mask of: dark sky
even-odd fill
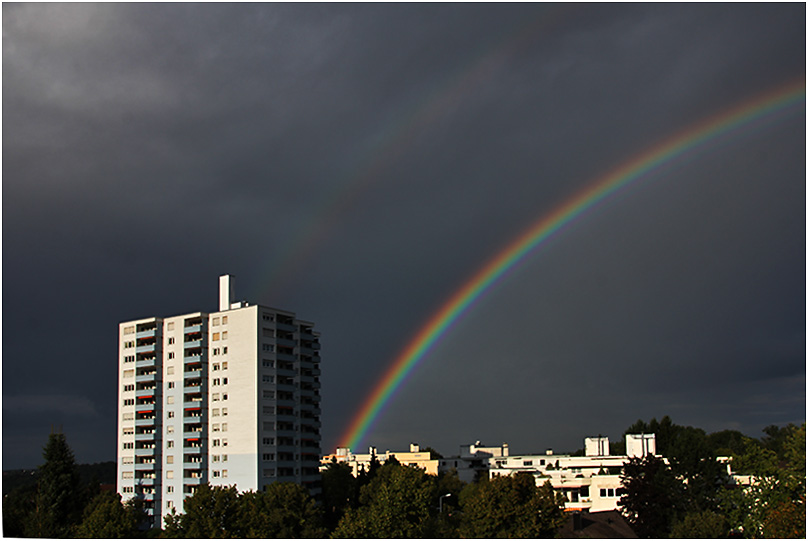
[[[451,294],[518,234],[600,176],[684,128],[805,75],[805,4],[412,4],[4,4],[3,8],[3,469],[37,466],[51,426],[61,426],[81,463],[116,459],[117,324],[127,319],[216,310],[219,274],[233,274],[237,298],[294,311],[322,332],[323,452],[330,452],[363,401],[401,349]],[[578,449],[586,436],[601,434],[616,439],[635,420],[670,415],[675,423],[759,435],[762,426],[805,421],[805,255],[806,149],[804,108],[798,108],[708,145],[584,215],[536,252],[470,311],[420,364],[378,421],[366,442],[382,449],[405,449],[411,441],[454,455],[462,444],[508,442],[515,453]]]

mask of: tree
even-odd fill
[[[239,497],[240,514],[239,519],[240,533],[239,537],[258,538],[321,538],[325,535],[320,510],[304,488],[294,483],[273,483],[268,486],[264,492],[246,492]]]
[[[210,538],[218,538],[239,537],[241,533],[239,523],[238,490],[234,487],[211,487],[206,484],[201,484],[193,495],[184,500],[184,514],[172,514],[164,518],[166,527],[164,532],[167,537]]]
[[[376,474],[368,484],[361,488],[360,505],[357,509],[348,509],[333,534],[337,538],[402,538],[430,537],[431,517],[433,513],[431,505],[435,498],[436,487],[434,478],[425,474],[422,469],[391,462],[378,468]]]
[[[733,468],[737,473],[751,476],[751,486],[728,488],[721,493],[720,507],[734,531],[742,532],[745,537],[788,537],[805,538],[805,424],[798,428],[792,424],[782,430],[775,427],[766,427],[769,442],[765,444],[746,437],[744,453],[732,457]]]
[[[693,512],[687,513],[683,519],[674,524],[671,534],[672,538],[690,539],[699,538],[727,538],[730,532],[730,530],[727,519],[721,514],[707,510],[708,511]]]
[[[563,509],[563,497],[555,493],[549,483],[537,487],[534,476],[529,473],[518,473],[512,476],[501,476],[466,487],[460,496],[463,515],[459,531],[461,536],[469,538],[485,538],[500,537],[523,538],[553,537],[565,520]]]
[[[44,464],[38,468],[39,479],[31,517],[25,528],[26,537],[69,537],[73,528],[80,520],[84,502],[83,491],[79,484],[79,478],[73,453],[68,445],[64,433],[51,433],[43,452]]]
[[[330,530],[334,529],[348,508],[355,507],[358,502],[359,488],[357,479],[353,476],[351,466],[343,462],[339,463],[334,459],[327,466],[322,473],[322,502],[326,527]]]
[[[683,505],[683,486],[662,459],[650,454],[644,457],[631,458],[625,463],[621,478],[625,492],[619,501],[621,510],[638,537],[667,537],[671,530],[672,525],[681,513]]]
[[[109,492],[101,492],[90,502],[84,511],[84,519],[75,532],[77,537],[88,538],[129,538],[135,535],[138,525],[142,519],[142,511],[137,505],[136,500],[131,500],[125,504],[122,503],[120,495]]]

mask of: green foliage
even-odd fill
[[[798,428],[792,424],[780,430],[775,427],[766,427],[767,438],[760,442],[746,437],[744,452],[733,456],[732,463],[734,469],[741,474],[753,476],[749,487],[733,487],[722,490],[719,496],[721,512],[726,516],[731,528],[747,537],[786,537],[805,538],[805,424]]]
[[[133,499],[125,505],[121,503],[121,497],[117,494],[106,492],[102,492],[92,499],[84,511],[84,519],[75,532],[77,537],[88,538],[130,538],[136,534],[138,525],[142,518],[142,513]]]
[[[672,527],[671,538],[689,539],[698,538],[728,538],[730,531],[727,519],[722,515],[713,511],[709,511],[692,512],[688,513]]]
[[[44,464],[39,467],[37,489],[33,504],[32,513],[26,522],[24,530],[27,537],[50,537],[54,538],[69,537],[74,527],[78,524],[85,501],[84,493],[79,484],[79,478],[73,454],[63,433],[51,434],[43,452]]]
[[[358,481],[352,474],[352,468],[346,463],[339,463],[333,460],[322,473],[322,503],[326,527],[330,529],[335,528],[347,509],[354,507],[358,504],[358,496],[359,488]]]
[[[496,477],[490,480],[467,486],[461,494],[461,503],[463,510],[463,517],[459,533],[466,538],[524,538],[553,537],[565,520],[562,508],[564,499],[556,494],[548,482],[537,488],[534,476],[528,473],[518,473],[512,476]]]
[[[258,538],[322,538],[325,534],[322,524],[321,514],[314,501],[302,486],[292,483],[273,483],[263,492],[249,492],[242,494],[239,498],[240,513],[239,518],[239,537]]]
[[[645,457],[629,459],[625,465],[621,478],[625,492],[619,501],[622,512],[638,537],[667,537],[671,530],[672,525],[682,511],[684,487],[682,482],[676,478],[671,470],[661,459],[649,454]]]
[[[211,487],[206,484],[202,484],[193,495],[185,499],[184,506],[184,514],[178,515],[171,515],[165,518],[165,535],[173,537],[204,538],[221,538],[238,537],[240,533],[239,517],[238,492],[235,487]]]
[[[371,481],[361,488],[360,507],[356,509],[349,509],[340,521],[332,536],[338,538],[401,538],[430,537],[431,517],[431,503],[435,501],[436,485],[434,477],[428,476],[421,469],[390,462],[379,468]]]

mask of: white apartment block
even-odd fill
[[[534,475],[537,485],[541,485],[549,481],[556,492],[564,494],[567,500],[565,506],[568,511],[581,511],[596,512],[617,510],[620,497],[624,493],[620,474],[624,464],[632,457],[639,457],[656,453],[655,434],[643,434],[639,435],[626,435],[626,455],[610,455],[609,442],[606,437],[585,438],[585,456],[555,455],[549,449],[546,454],[492,457],[488,459],[488,471],[490,476],[511,475],[517,472],[527,472]]]
[[[183,513],[183,500],[201,484],[236,486],[239,491],[257,491],[278,480],[300,483],[314,495],[320,492],[320,376],[319,336],[310,322],[297,320],[294,313],[232,300],[231,276],[220,276],[219,312],[197,312],[171,317],[153,317],[124,322],[119,325],[119,370],[118,491],[125,499],[142,498],[152,526],[161,526],[162,518],[173,510]]]

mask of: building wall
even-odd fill
[[[260,490],[273,481],[291,481],[303,484],[314,495],[319,493],[320,420],[319,337],[310,322],[297,320],[293,313],[241,302],[230,303],[232,282],[220,279],[220,311],[209,314],[198,312],[165,318],[147,318],[119,324],[118,413],[118,492],[126,499],[136,497],[144,500],[153,527],[161,525],[162,517],[172,512],[183,513],[183,500],[203,484],[235,486],[241,491]]]
[[[209,314],[208,332],[210,353],[208,372],[208,392],[209,408],[208,425],[209,481],[211,485],[236,485],[240,491],[256,490],[260,488],[258,477],[258,440],[257,427],[259,423],[257,352],[258,338],[257,333],[258,305]]]

